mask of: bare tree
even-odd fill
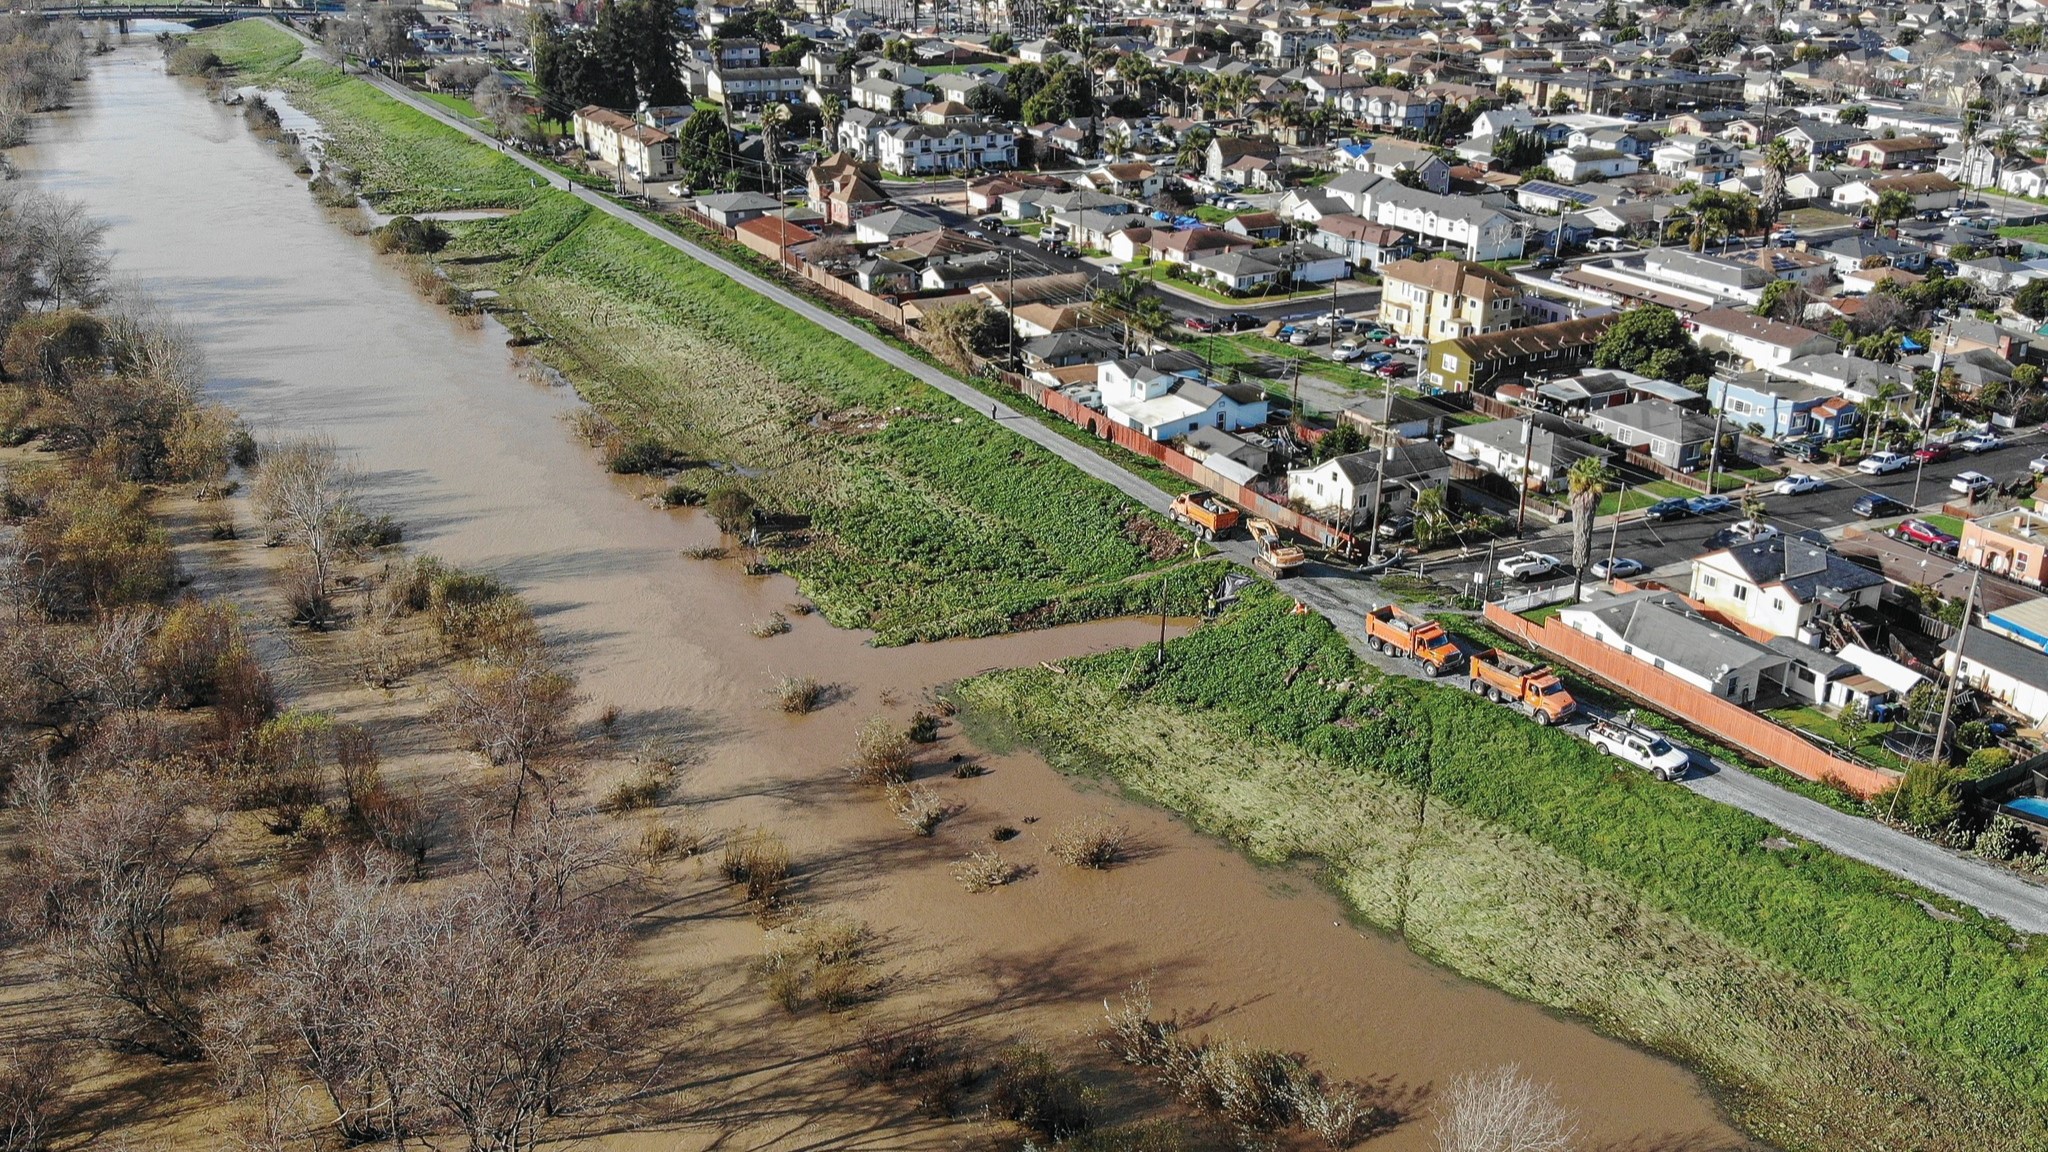
[[[527,112],[523,98],[514,83],[501,74],[493,72],[475,85],[472,100],[479,113],[495,128],[501,138],[512,140],[525,140],[532,136],[531,119]]]
[[[11,185],[0,183],[0,339],[4,337],[18,319],[27,313],[94,304],[101,298],[109,260],[103,245],[104,224],[87,216],[80,203]]]
[[[150,770],[107,774],[83,787],[74,802],[50,808],[34,829],[27,878],[30,890],[14,902],[14,914],[49,944],[59,974],[83,986],[105,1009],[100,1035],[176,1060],[199,1056],[201,1016],[197,1001],[207,973],[183,925],[188,908],[180,890],[208,871],[208,850],[216,825],[192,814],[193,787],[167,771]]]
[[[344,549],[344,533],[355,513],[356,472],[340,458],[334,443],[324,436],[291,439],[265,449],[251,493],[257,511],[275,540],[298,547],[306,556],[311,590],[323,603],[294,606],[295,611],[316,616],[307,623],[324,623],[324,600],[332,566]]]
[[[1568,1109],[1559,1100],[1553,1087],[1523,1075],[1518,1065],[1509,1064],[1484,1072],[1465,1073],[1453,1078],[1442,1097],[1435,1131],[1439,1152],[1567,1152],[1577,1136],[1577,1127]]]
[[[443,709],[444,719],[459,735],[493,762],[512,768],[514,792],[508,824],[516,832],[529,784],[539,784],[552,802],[554,778],[549,771],[552,756],[567,739],[571,715],[581,699],[576,690],[575,679],[540,648],[530,647],[507,652],[495,659],[470,661],[456,672],[452,696]]]

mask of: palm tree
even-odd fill
[[[1796,167],[1797,159],[1789,143],[1783,137],[1770,141],[1763,153],[1764,171],[1758,209],[1759,216],[1766,227],[1774,223],[1782,210],[1785,196],[1785,182],[1788,175]]]
[[[1891,403],[1902,392],[1898,384],[1890,379],[1879,383],[1873,391],[1873,398],[1869,407],[1872,414],[1866,425],[1863,451],[1868,452],[1874,444],[1876,435],[1883,429]]]
[[[1200,170],[1205,164],[1208,147],[1214,136],[1213,130],[1197,125],[1184,133],[1179,140],[1176,155],[1176,162],[1182,170]]]
[[[821,131],[824,137],[823,143],[826,148],[836,147],[837,133],[844,116],[844,102],[837,94],[827,93],[820,102],[821,120]]]
[[[772,195],[779,195],[781,190],[779,148],[781,131],[791,118],[789,106],[778,101],[771,101],[762,108],[760,115],[763,160],[767,168],[768,191]]]
[[[1435,487],[1425,489],[1416,496],[1412,509],[1414,519],[1412,530],[1417,549],[1422,552],[1431,551],[1441,540],[1449,526],[1444,489]]]
[[[1586,456],[1575,461],[1568,470],[1568,497],[1572,515],[1572,561],[1574,568],[1574,600],[1576,600],[1592,555],[1593,523],[1600,498],[1615,476],[1602,457]]]

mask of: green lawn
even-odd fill
[[[1805,731],[1850,751],[1856,756],[1871,763],[1902,771],[1909,766],[1899,757],[1882,746],[1882,738],[1895,727],[1890,723],[1866,723],[1852,741],[1838,718],[1815,707],[1768,709],[1763,713],[1783,726]]]
[[[1965,522],[1960,518],[1952,516],[1936,514],[1919,517],[1941,531],[1960,539],[1963,532]]]
[[[1318,296],[1327,297],[1327,288],[1306,289],[1283,293],[1277,292],[1236,296],[1194,281],[1178,279],[1166,275],[1167,263],[1156,263],[1148,265],[1133,265],[1128,269],[1135,274],[1148,277],[1162,283],[1171,284],[1174,288],[1213,302],[1229,305],[1246,306],[1290,300],[1310,299]]]
[[[474,105],[469,99],[451,94],[420,91],[418,94],[427,100],[443,107],[456,115],[469,120],[481,123],[481,119]]]

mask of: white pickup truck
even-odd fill
[[[1659,780],[1670,782],[1683,779],[1690,765],[1690,754],[1673,745],[1659,733],[1638,727],[1625,718],[1595,720],[1587,732],[1587,739],[1602,753],[1615,756],[1647,770]]]

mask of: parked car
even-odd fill
[[[1692,514],[1696,516],[1703,516],[1735,508],[1734,500],[1718,495],[1704,495],[1688,499],[1687,504]]]
[[[1853,502],[1851,511],[1860,518],[1871,519],[1910,512],[1910,507],[1902,502],[1879,493],[1867,493]]]
[[[1614,559],[1598,561],[1592,565],[1590,571],[1593,576],[1600,579],[1626,579],[1642,574],[1647,568],[1640,560],[1618,557]]]
[[[1287,334],[1288,341],[1291,345],[1299,347],[1306,346],[1314,342],[1317,337],[1313,330],[1308,328],[1298,328]]]
[[[1406,363],[1398,361],[1390,361],[1380,365],[1373,369],[1375,373],[1388,379],[1398,378],[1406,374],[1410,369]]]
[[[1375,326],[1365,334],[1365,338],[1369,340],[1384,341],[1391,338],[1391,334],[1382,327]]]
[[[1243,331],[1260,327],[1264,324],[1257,316],[1243,312],[1231,313],[1223,319],[1224,326],[1231,331]]]
[[[1776,538],[1783,534],[1778,528],[1761,522],[1741,520],[1709,537],[1704,545],[1709,549],[1719,549],[1741,544],[1753,543]]]
[[[1587,738],[1599,752],[1618,757],[1648,771],[1659,780],[1670,782],[1682,779],[1691,765],[1689,754],[1673,745],[1660,734],[1637,726],[1631,722],[1632,716],[1598,720],[1588,729]]]
[[[1972,455],[1995,450],[2003,446],[2004,440],[1992,432],[1983,431],[1961,440],[1956,446],[1961,450]]]
[[[1797,461],[1810,464],[1824,462],[1828,457],[1825,443],[1817,439],[1803,439],[1790,442],[1783,446],[1783,450],[1786,455]]]
[[[1880,475],[1901,471],[1911,466],[1913,462],[1912,458],[1896,452],[1882,451],[1866,457],[1857,464],[1857,471],[1869,475]]]
[[[1922,463],[1935,463],[1943,461],[1950,457],[1955,446],[1951,442],[1943,441],[1930,441],[1914,451],[1912,455],[1915,460]]]
[[[1364,359],[1368,368],[1375,369],[1393,360],[1392,353],[1385,351],[1378,351],[1372,353]]]
[[[1826,487],[1826,483],[1814,476],[1794,473],[1786,476],[1773,484],[1773,491],[1780,495],[1794,495],[1821,490]]]
[[[1362,349],[1349,340],[1333,348],[1330,355],[1333,360],[1340,363],[1349,363],[1358,360],[1365,355]]]
[[[1975,471],[1964,471],[1951,480],[1950,489],[1957,493],[1966,495],[1973,500],[1980,498],[1996,488],[1996,482],[1986,474]]]
[[[1694,515],[1690,502],[1683,498],[1666,498],[1656,502],[1645,511],[1645,518],[1654,522],[1663,522],[1687,518]]]
[[[1214,332],[1218,330],[1218,325],[1212,320],[1198,316],[1190,316],[1185,321],[1185,325],[1189,330],[1205,334]]]
[[[1902,521],[1894,530],[1895,536],[1906,541],[1935,551],[1952,552],[1959,546],[1959,539],[1924,520],[1915,518]]]
[[[1539,579],[1556,573],[1562,566],[1561,561],[1555,556],[1533,551],[1528,551],[1501,559],[1496,568],[1502,576],[1524,582]]]
[[[1413,514],[1404,512],[1389,517],[1382,521],[1378,528],[1378,534],[1382,537],[1390,539],[1399,539],[1405,537],[1412,531],[1416,518]]]
[[[2044,454],[2034,458],[2028,462],[2028,469],[2035,474],[2048,474],[2048,454]]]

